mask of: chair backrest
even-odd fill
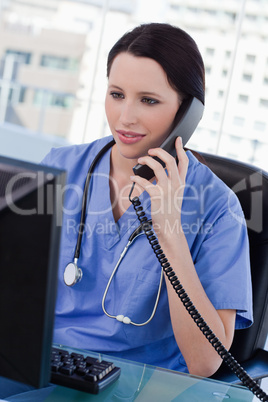
[[[230,351],[236,359],[240,362],[246,361],[253,356],[258,348],[263,348],[266,341],[268,329],[268,174],[260,169],[256,167],[240,162],[226,158],[203,153],[201,153],[210,169],[235,192],[240,201],[246,219],[248,231],[250,247],[250,252],[251,270],[253,286],[253,302],[254,324],[249,328],[242,330],[236,330],[233,344]]]

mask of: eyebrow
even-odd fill
[[[161,99],[162,98],[161,95],[155,92],[151,91],[142,91],[137,94],[144,96],[147,95],[156,97]],[[108,88],[114,88],[119,90],[123,92],[125,91],[120,87],[116,85],[112,84],[108,86],[110,87]]]

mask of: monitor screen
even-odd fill
[[[0,321],[1,325],[0,338],[0,375],[18,381],[38,387],[46,386],[50,379],[50,355],[53,333],[54,315],[57,286],[57,277],[61,227],[62,205],[62,199],[65,177],[64,171],[0,156]]]

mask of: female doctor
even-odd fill
[[[108,81],[105,108],[112,137],[105,137],[92,143],[53,149],[42,163],[68,171],[68,182],[66,188],[59,272],[59,281],[54,336],[54,342],[84,349],[94,350],[112,355],[202,376],[211,376],[221,364],[221,359],[190,317],[166,277],[144,233],[139,230],[122,258],[122,253],[131,235],[140,224],[129,198],[131,187],[135,181],[132,197],[138,196],[155,232],[164,253],[191,300],[209,326],[228,350],[231,345],[235,328],[244,328],[252,324],[251,289],[247,232],[245,224],[241,223],[242,211],[236,196],[203,164],[189,151],[184,150],[180,136],[175,142],[177,159],[159,147],[173,128],[176,114],[190,97],[195,97],[204,104],[204,66],[199,50],[191,37],[179,28],[166,24],[151,23],[139,26],[121,37],[109,53],[107,68]],[[113,137],[114,141],[96,162],[87,192],[85,219],[80,226],[82,195],[89,166],[97,154]],[[155,176],[149,180],[133,174],[133,168],[137,163],[151,167]],[[71,283],[66,283],[66,268],[70,263],[81,274]],[[83,228],[79,256],[74,259],[76,241]],[[151,156],[157,157],[165,163],[165,168]]]

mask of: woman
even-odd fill
[[[142,25],[127,33],[116,43],[109,53],[107,66],[108,84],[105,105],[107,118],[115,143],[98,161],[91,179],[84,232],[78,265],[83,268],[83,279],[72,287],[67,287],[63,280],[65,267],[72,261],[78,233],[81,208],[81,196],[89,165],[99,151],[112,137],[107,137],[92,143],[52,150],[42,163],[68,170],[68,189],[65,195],[64,214],[54,341],[65,345],[98,351],[133,360],[203,376],[211,376],[221,364],[221,359],[192,320],[166,278],[160,287],[161,268],[145,235],[138,235],[119,265],[107,289],[107,284],[130,235],[139,224],[137,217],[128,197],[132,183],[136,183],[132,196],[139,196],[148,217],[152,219],[152,224],[162,248],[178,278],[200,313],[227,349],[231,346],[235,328],[244,328],[252,323],[250,274],[246,226],[234,219],[234,215],[243,216],[238,200],[218,178],[189,151],[185,152],[180,137],[176,141],[177,162],[173,157],[159,147],[173,127],[177,113],[188,98],[195,97],[204,103],[204,68],[202,58],[194,41],[187,33],[171,25],[154,23]],[[154,172],[154,177],[149,181],[133,173],[133,166],[137,163],[148,165]],[[150,156],[159,157],[166,165],[166,169],[157,161]],[[157,293],[160,288],[160,297],[157,305]]]

